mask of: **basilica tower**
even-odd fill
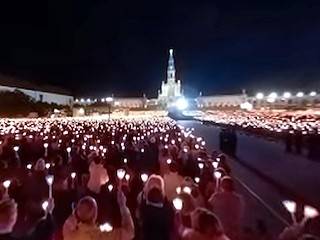
[[[180,80],[176,81],[176,71],[175,66],[173,53],[173,49],[169,49],[169,56],[167,70],[167,78],[166,82],[162,80],[161,89],[161,90],[157,99],[166,105],[167,105],[171,102],[172,102],[182,95],[181,92],[181,84]]]

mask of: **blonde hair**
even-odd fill
[[[95,199],[89,196],[88,196],[81,198],[77,206],[76,211],[76,215],[81,222],[89,224],[94,224],[96,221],[98,213],[98,207]],[[87,211],[83,211],[82,207],[85,207]]]

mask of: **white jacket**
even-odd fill
[[[98,194],[100,191],[101,186],[105,184],[109,181],[109,177],[107,171],[103,166],[102,164],[96,164],[95,162],[91,162],[90,166],[89,167],[90,177],[87,186],[89,190]]]
[[[114,229],[110,232],[101,232],[98,226],[81,223],[77,223],[76,219],[73,214],[68,218],[64,224],[63,229],[63,239],[66,240],[130,240],[134,238],[134,226],[132,218],[128,208],[126,207],[121,209],[122,221],[122,227]]]

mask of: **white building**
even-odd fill
[[[173,54],[173,49],[169,49],[169,56],[167,72],[167,81],[162,81],[161,90],[158,91],[158,99],[161,104],[167,105],[172,102],[176,100],[178,98],[182,96],[181,86],[181,82],[180,80],[176,81],[176,73]]]
[[[12,92],[17,90],[23,93],[28,96],[35,101],[38,101],[48,103],[54,103],[60,105],[73,105],[73,96],[68,92],[62,89],[56,87],[48,86],[36,86],[29,82],[25,81],[21,81],[11,77],[3,76],[5,75],[0,75],[0,91],[8,91]]]
[[[244,92],[243,94],[225,95],[204,96],[200,96],[196,99],[197,103],[198,108],[236,108],[240,107],[241,104],[247,101],[247,96]]]

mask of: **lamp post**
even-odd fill
[[[111,113],[111,103],[113,102],[113,98],[112,97],[109,97],[105,98],[106,103],[107,101],[108,111],[108,118],[110,121]]]

